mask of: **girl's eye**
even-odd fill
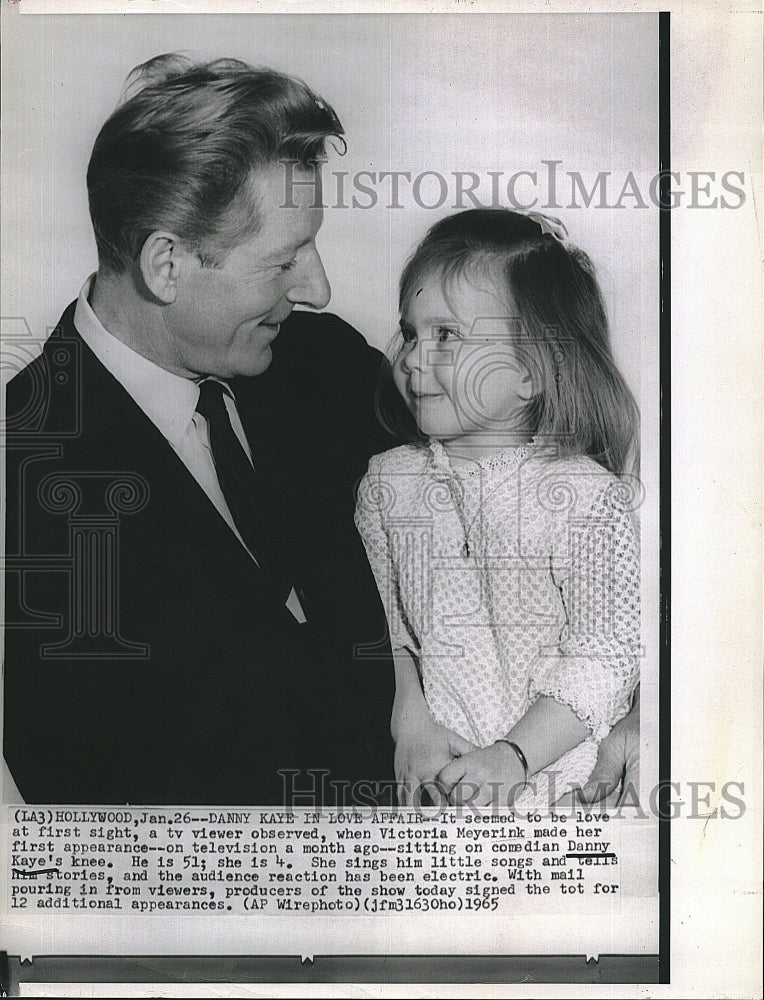
[[[400,332],[403,339],[404,343],[409,344],[415,343],[417,338],[415,330],[413,328],[400,324]]]
[[[435,338],[437,342],[442,344],[461,339],[458,329],[444,326],[435,327]]]

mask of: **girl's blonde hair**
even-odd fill
[[[503,285],[518,314],[510,318],[519,322],[518,353],[532,375],[535,392],[521,415],[522,426],[534,434],[556,443],[560,454],[587,455],[616,475],[638,472],[639,416],[637,405],[613,358],[605,307],[589,256],[550,233],[543,217],[528,216],[506,209],[473,209],[445,218],[431,228],[408,261],[400,278],[399,301],[402,316],[426,278],[437,276],[447,289],[454,279],[469,274],[481,273]],[[407,438],[419,437],[412,419],[395,402],[390,410],[390,385],[383,386],[378,395],[380,414],[389,428],[393,422]]]

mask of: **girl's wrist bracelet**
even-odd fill
[[[503,743],[510,747],[516,756],[523,769],[524,777],[524,786],[527,786],[529,782],[529,768],[527,760],[522,750],[515,742],[502,738],[501,738],[494,741],[494,743]]]

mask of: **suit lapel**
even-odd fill
[[[149,490],[149,501],[153,517],[166,523],[168,534],[198,540],[201,549],[213,547],[235,571],[243,573],[259,588],[266,588],[263,574],[168,441],[112,374],[100,362],[82,339],[70,320],[70,331],[80,344],[82,381],[80,397],[83,433],[78,442],[84,453],[82,457],[89,467],[137,473],[144,478]]]

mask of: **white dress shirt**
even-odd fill
[[[213,504],[241,544],[245,547],[220,487],[210,446],[207,420],[195,411],[200,394],[197,381],[169,372],[133,350],[105,329],[88,301],[96,275],[91,274],[81,289],[75,309],[74,324],[85,342],[105,368],[112,374],[165,438]],[[233,429],[251,462],[251,454],[230,387],[220,379],[225,390],[224,398]],[[298,621],[305,621],[304,614],[293,589],[286,605]]]

